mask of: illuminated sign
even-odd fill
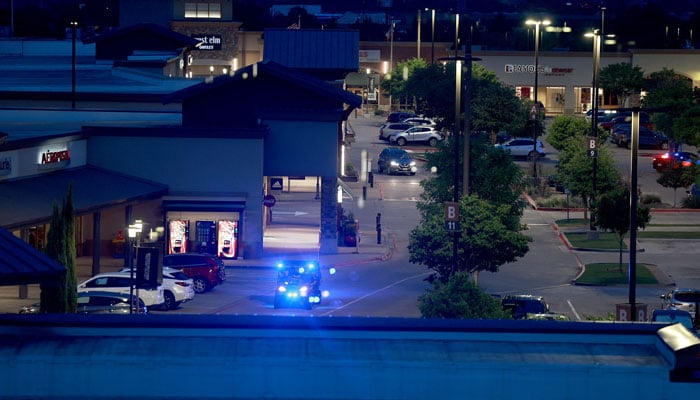
[[[573,73],[573,68],[568,68],[552,67],[540,65],[538,67],[538,72],[539,74],[555,76],[561,76],[567,74]],[[523,65],[513,64],[505,64],[504,69],[505,73],[535,73],[535,66],[527,64]]]
[[[48,149],[44,151],[39,154],[38,167],[40,169],[51,169],[64,167],[70,165],[70,151],[66,145],[64,145],[64,148],[56,149]]]
[[[379,62],[380,60],[380,50],[360,50],[359,53],[359,61],[362,62]]]
[[[222,43],[222,39],[221,35],[217,34],[199,34],[192,37],[200,41],[200,43],[197,47],[198,50],[211,51],[221,50]]]

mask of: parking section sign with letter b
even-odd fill
[[[445,202],[445,226],[448,231],[455,232],[460,230],[459,223],[459,204],[455,202]]]

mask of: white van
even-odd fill
[[[101,273],[82,282],[78,285],[78,293],[84,293],[97,291],[130,294],[131,278],[131,272],[111,272],[109,273]],[[163,286],[159,285],[157,289],[138,289],[138,296],[147,307],[160,307],[164,302],[164,295]],[[136,288],[133,293],[136,294]]]

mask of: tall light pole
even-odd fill
[[[547,20],[533,20],[531,19],[526,21],[526,25],[535,25],[535,41],[534,58],[535,56],[534,74],[535,78],[534,83],[534,109],[532,113],[534,117],[533,130],[533,158],[532,156],[533,166],[532,176],[533,182],[533,186],[537,186],[537,157],[538,159],[537,144],[538,132],[540,116],[539,117],[540,110],[538,98],[538,86],[539,64],[539,51],[540,29],[540,25],[546,26],[551,24],[551,21]]]
[[[435,10],[436,12],[435,8],[431,9],[431,64],[434,64],[435,60]]]
[[[592,145],[589,145],[589,151],[588,155],[592,158],[593,167],[592,178],[592,194],[589,205],[590,211],[589,227],[590,231],[595,231],[595,217],[593,203],[597,195],[597,156],[598,134],[598,110],[599,106],[598,95],[598,85],[600,62],[601,40],[601,31],[595,28],[592,33],[585,35],[593,38],[593,63],[592,84],[591,103],[592,107],[591,126],[591,140]]]

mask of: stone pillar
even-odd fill
[[[337,215],[338,211],[337,196],[337,188],[338,186],[337,177],[321,177],[321,228],[319,241],[320,245],[319,250],[320,254],[338,254],[337,223]]]

